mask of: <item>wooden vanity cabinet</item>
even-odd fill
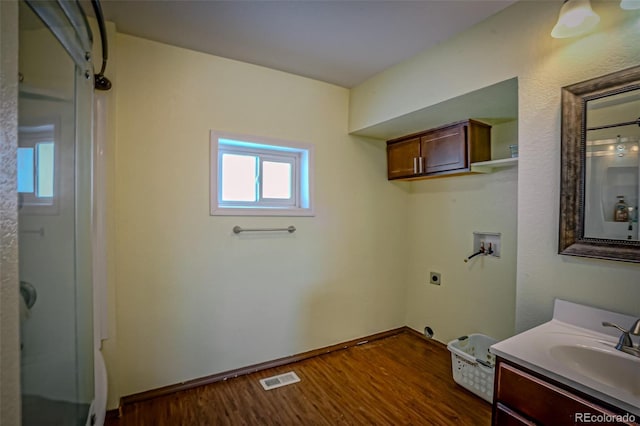
[[[387,141],[387,153],[388,179],[411,179],[428,177],[447,174],[458,174],[470,172],[470,163],[490,160],[491,156],[490,135],[491,126],[474,120],[464,121]]]
[[[556,426],[573,425],[587,423],[576,417],[576,414],[583,416],[623,416],[627,413],[589,396],[516,365],[508,362],[498,357],[496,361],[496,373],[494,387],[494,400],[492,416],[492,425],[497,426],[524,425],[549,425]],[[631,422],[611,422],[605,424],[613,424],[636,425],[637,417],[630,415]]]

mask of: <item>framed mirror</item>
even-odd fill
[[[631,68],[562,88],[561,172],[559,242],[560,254],[640,263],[639,207],[640,198],[640,66]]]

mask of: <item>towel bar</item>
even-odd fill
[[[296,230],[295,226],[290,226],[286,228],[252,228],[254,229],[247,228],[243,228],[239,226],[234,226],[234,228],[232,229],[235,234],[238,234],[242,232],[251,232],[274,231],[287,231],[291,233],[295,232]]]

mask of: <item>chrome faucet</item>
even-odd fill
[[[632,335],[636,336],[640,336],[640,319],[635,321],[635,322],[629,330],[627,330],[616,324],[608,322],[602,322],[602,325],[606,327],[612,327],[616,328],[622,332],[622,333],[616,346],[615,347],[616,349],[635,356],[640,357],[640,349],[633,346],[633,342],[630,336]]]

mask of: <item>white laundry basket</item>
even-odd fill
[[[489,352],[489,347],[498,341],[486,335],[478,334],[472,334],[468,336],[463,336],[448,343],[447,347],[451,353],[452,361],[452,369],[454,381],[489,402],[493,401],[493,389],[495,370],[495,356]]]

